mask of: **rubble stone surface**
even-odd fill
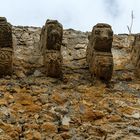
[[[44,68],[42,61],[42,55],[40,52],[39,39],[40,41],[41,28],[37,27],[24,27],[20,26],[16,27],[14,25],[13,29],[14,47],[14,69],[15,73],[11,77],[9,76],[0,79],[0,139],[7,140],[29,140],[31,139],[46,140],[104,140],[102,139],[111,140],[117,139],[122,140],[132,140],[134,139],[139,140],[140,136],[139,128],[140,128],[140,81],[133,73],[133,67],[130,66],[131,58],[131,47],[128,35],[115,35],[114,38],[112,49],[114,65],[114,71],[109,88],[104,83],[96,82],[91,83],[91,79],[86,60],[86,50],[88,43],[88,32],[83,32],[70,29],[64,30],[61,50],[63,58],[63,68],[65,80],[61,82],[59,79],[48,77],[42,74],[42,76],[36,76],[36,73],[41,73]],[[19,77],[24,75],[24,77]]]

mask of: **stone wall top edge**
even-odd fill
[[[27,26],[17,25],[19,26],[12,25],[12,28],[16,28],[25,29],[31,28],[36,29],[41,29],[42,27],[37,26],[39,27],[35,26]],[[89,34],[92,32],[90,31],[85,31],[77,30],[70,28],[66,28],[68,29],[63,29],[63,31],[67,31],[79,33]],[[114,32],[114,36],[133,36],[140,35],[140,33],[131,34],[123,33],[115,34]]]

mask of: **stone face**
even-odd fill
[[[93,29],[91,35],[89,35],[89,41],[87,49],[87,60],[91,74],[102,80],[109,81],[111,80],[113,69],[113,59],[111,51],[113,38],[113,32],[110,25],[101,23],[98,24],[93,27]]]
[[[46,75],[52,77],[62,77],[62,60],[61,49],[63,33],[63,28],[61,24],[56,20],[47,20],[45,26],[43,26],[41,33],[40,42],[40,46],[44,59],[44,64],[46,71]]]
[[[12,73],[12,63],[13,49],[12,34],[12,29],[11,25],[7,22],[6,18],[2,17],[0,17],[0,70],[1,68],[0,72],[0,76],[7,75],[11,75]]]
[[[111,52],[113,37],[113,32],[110,25],[106,24],[99,24],[101,23],[98,24],[93,27],[92,36],[94,36],[94,38],[91,38],[91,41],[94,46],[94,49],[98,51],[105,52]]]
[[[138,35],[135,35],[135,38],[134,43],[132,49],[132,58],[131,56],[132,60],[133,65],[134,64],[136,72],[135,72],[139,78],[140,76],[140,34],[136,34]]]
[[[40,46],[42,50],[43,48],[44,52],[46,49],[49,50],[56,50],[60,51],[61,49],[62,40],[63,34],[63,26],[56,20],[47,20],[45,26],[42,27],[41,36],[41,40],[40,44],[41,42]]]

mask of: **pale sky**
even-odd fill
[[[41,27],[45,22],[48,19],[56,19],[62,24],[65,29],[72,28],[76,30],[87,31],[91,31],[93,26],[98,23],[107,23],[111,25],[114,32],[115,33],[128,33],[127,26],[128,25],[130,25],[131,19],[131,12],[133,9],[134,15],[134,22],[132,30],[132,33],[140,33],[140,0],[1,0],[0,16],[2,16],[6,17],[9,22],[13,25],[37,26]]]

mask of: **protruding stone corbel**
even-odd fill
[[[56,20],[47,20],[45,26],[43,26],[41,33],[40,45],[41,49],[44,59],[44,63],[46,75],[52,77],[58,78],[62,78],[62,61],[63,59],[61,53],[61,49],[63,33],[63,26]]]
[[[97,78],[106,82],[109,82],[111,79],[113,71],[113,57],[111,51],[113,39],[113,32],[110,25],[102,23],[96,24],[93,28],[91,35],[89,37],[89,41],[87,49],[87,62],[89,66],[89,68],[91,75],[96,77]]]

